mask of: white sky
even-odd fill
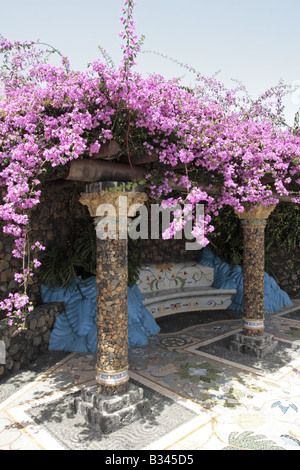
[[[244,83],[252,96],[256,96],[270,87],[276,85],[281,78],[289,84],[300,81],[299,47],[300,43],[300,0],[137,0],[135,12],[137,35],[146,34],[144,49],[155,51],[190,65],[205,75],[211,75],[220,70],[218,77],[227,87],[234,87],[233,78]],[[55,47],[70,59],[72,68],[85,70],[86,64],[99,57],[98,45],[104,47],[118,66],[121,58],[120,39],[118,35],[122,27],[119,21],[124,0],[14,0],[9,2],[2,0],[0,7],[0,33],[11,40],[34,40],[38,39]],[[194,76],[173,63],[154,54],[141,54],[138,59],[137,70],[145,75],[153,72],[160,73],[167,78],[182,76],[185,83],[192,84]],[[292,124],[294,115],[300,106],[300,93],[294,93],[285,100],[288,123]]]

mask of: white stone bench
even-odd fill
[[[201,265],[196,262],[187,262],[185,263],[167,263],[158,265],[152,264],[142,266],[137,284],[145,299],[143,303],[150,313],[156,318],[176,313],[201,310],[215,309],[227,309],[231,304],[231,297],[236,293],[236,289],[218,289],[212,287],[214,275],[214,269],[210,267]]]

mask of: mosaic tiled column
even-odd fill
[[[95,220],[97,235],[97,273],[96,277],[97,293],[97,325],[98,329],[97,346],[96,380],[98,384],[98,392],[104,395],[121,395],[127,391],[127,383],[129,378],[128,369],[128,313],[127,296],[128,274],[127,251],[127,218],[128,208],[134,204],[142,205],[147,199],[146,194],[137,192],[112,192],[108,190],[103,190],[98,192],[81,194],[80,202],[88,207],[90,214]],[[102,232],[100,237],[98,229],[105,217],[107,228],[104,237]],[[109,215],[103,216],[106,208]]]
[[[274,351],[277,346],[278,342],[274,340],[274,336],[264,332],[264,272],[265,232],[266,223],[269,216],[276,206],[271,206],[259,206],[245,209],[243,213],[237,213],[242,222],[244,243],[243,252],[243,328],[242,333],[236,334],[229,348],[242,353],[252,355],[261,358],[265,357]]]
[[[243,334],[247,336],[262,336],[264,333],[264,285],[265,251],[265,229],[268,217],[274,209],[274,205],[270,206],[258,206],[254,208],[245,209],[243,213],[238,214],[242,224],[244,244],[243,247],[243,309],[244,313],[243,324]]]

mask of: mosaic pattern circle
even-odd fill
[[[182,339],[184,338],[176,337],[169,337],[161,340],[161,342],[164,346],[169,347],[180,347],[186,344],[186,340]]]

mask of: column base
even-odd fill
[[[269,334],[265,333],[261,336],[247,336],[242,333],[237,333],[239,334],[234,335],[234,338],[229,347],[231,351],[236,351],[242,354],[246,354],[257,357],[259,359],[263,358],[274,352],[278,344],[278,341],[274,339],[274,335]]]
[[[96,376],[95,378],[98,385],[98,393],[106,396],[117,395],[122,395],[127,392],[128,383],[129,379],[129,373],[127,368],[118,372],[112,372],[107,373],[102,371],[96,365]]]
[[[143,417],[150,412],[150,405],[148,399],[144,398],[143,389],[132,384],[128,384],[127,392],[125,394],[116,396],[106,396],[99,394],[97,385],[92,387],[83,389],[81,393],[81,397],[76,397],[74,401],[75,409],[76,413],[84,417],[88,424],[104,434],[109,434]]]
[[[120,396],[124,394],[128,391],[128,382],[125,383],[117,386],[108,386],[101,384],[100,386],[98,383],[97,390],[98,394],[100,394],[104,396],[113,396],[120,395]]]

